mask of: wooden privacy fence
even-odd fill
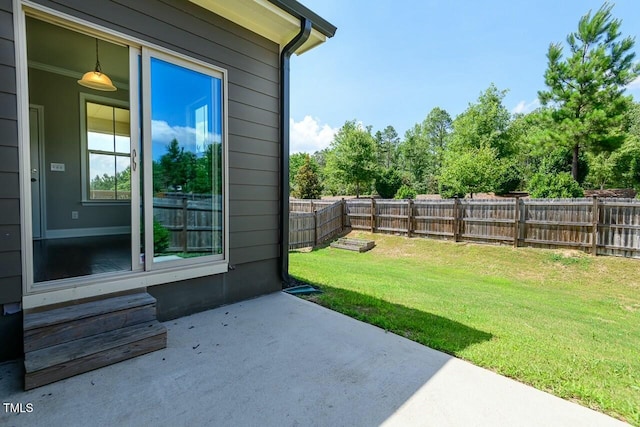
[[[524,246],[551,248],[573,248],[599,255],[611,255],[640,258],[640,201],[635,199],[604,198],[556,199],[529,199],[511,198],[505,199],[390,200],[358,199],[336,202],[333,206],[342,206],[344,217],[341,230],[332,232],[337,234],[347,227],[375,232],[405,234],[410,237],[416,236],[472,242],[486,242]],[[295,213],[292,208],[290,223],[290,237],[295,236],[301,226],[296,217],[303,221],[302,213]],[[290,205],[298,210],[307,209],[308,221],[312,221],[314,216],[309,214],[312,202],[296,200]],[[302,239],[290,241],[298,247],[304,247]],[[310,234],[313,227],[310,222],[304,225]],[[311,246],[312,238],[309,233],[305,246]],[[327,202],[314,201],[314,206]],[[337,220],[332,225],[337,227]]]
[[[154,218],[165,228],[169,231],[169,246],[166,252],[205,252],[222,253],[222,247],[222,209],[220,197],[209,198],[209,199],[198,198],[193,201],[186,198],[154,198],[153,204],[154,208]]]
[[[331,239],[343,231],[345,227],[344,222],[345,205],[341,201],[333,202],[306,200],[291,200],[290,204],[289,227],[289,249],[296,249],[306,247],[312,247],[323,243]],[[295,212],[293,209],[299,209]]]

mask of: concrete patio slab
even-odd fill
[[[0,425],[17,426],[373,426],[618,426],[626,424],[602,414],[558,398],[385,331],[283,293],[277,293],[164,323],[169,329],[169,348],[26,392],[21,390],[22,383],[20,363],[12,362],[0,365],[0,400],[14,405],[0,407]],[[20,406],[24,413],[13,413]]]

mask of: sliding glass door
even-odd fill
[[[45,167],[32,166],[37,189],[31,203],[34,218],[39,214],[43,221],[32,219],[33,250],[29,260],[32,266],[28,290],[36,292],[95,284],[99,292],[109,293],[109,284],[122,283],[118,289],[219,273],[227,270],[226,184],[226,72],[213,66],[179,54],[120,39],[110,41],[30,17],[26,17],[29,101],[33,106],[31,133],[34,138],[31,159]],[[96,45],[99,49],[102,72],[110,76],[116,90],[104,91],[78,83],[83,74],[95,65]],[[51,41],[65,40],[64,44]]]

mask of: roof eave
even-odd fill
[[[294,0],[267,0],[271,3],[286,11],[300,20],[306,18],[312,22],[312,28],[322,33],[325,37],[330,38],[334,36],[337,29],[336,27],[312,11],[302,4]]]
[[[301,21],[305,18],[312,22],[312,29],[309,39],[294,52],[299,55],[325,42],[327,38],[332,37],[337,28],[295,0],[237,0],[226,2],[215,0],[189,0],[201,7],[227,19],[278,44],[281,50],[299,31]]]

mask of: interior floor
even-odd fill
[[[131,235],[124,235],[98,236],[75,238],[51,239],[36,240],[33,242],[34,258],[34,276],[35,282],[40,282],[66,278],[105,273],[131,270]]]

